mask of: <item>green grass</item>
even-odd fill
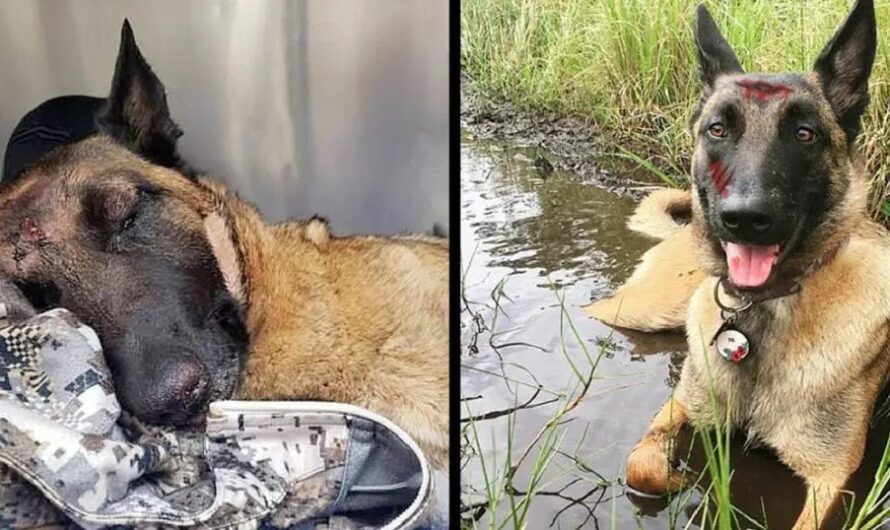
[[[523,447],[515,447],[515,413],[508,414],[505,445],[499,456],[505,460],[499,469],[495,458],[489,461],[484,457],[485,449],[479,437],[480,427],[468,404],[464,412],[468,420],[461,433],[465,443],[461,453],[470,453],[478,462],[484,500],[477,505],[486,509],[487,521],[481,524],[466,517],[461,524],[461,528],[486,528],[494,530],[509,528],[526,528],[528,516],[537,495],[572,477],[603,487],[611,484],[585,464],[581,453],[586,435],[569,451],[563,442],[570,427],[566,421],[572,412],[586,399],[592,397],[591,388],[598,367],[608,348],[601,346],[596,353],[591,352],[569,315],[563,293],[556,293],[560,308],[560,343],[562,356],[573,375],[566,391],[555,392],[553,411],[549,418]],[[494,336],[496,327],[495,320],[502,297],[509,300],[504,293],[505,280],[500,280],[491,295],[493,315],[490,331]],[[583,358],[572,360],[569,340],[583,353]],[[517,474],[521,467],[526,469],[528,477],[522,484],[518,484]],[[569,467],[553,464],[559,456],[573,464]],[[523,409],[518,402],[513,405],[519,410]],[[492,447],[493,452],[498,453],[498,447]],[[500,510],[502,504],[508,508]]]
[[[890,520],[890,507],[887,506],[887,502],[890,497],[890,456],[890,439],[887,440],[882,456],[874,476],[874,482],[857,513],[848,515],[844,530],[873,530]]]
[[[686,177],[691,141],[686,129],[690,111],[700,92],[691,28],[696,0],[461,0],[461,69],[471,81],[470,87],[489,97],[507,99],[528,112],[553,111],[559,114],[592,118],[607,139],[635,153],[663,175],[681,183]],[[747,71],[807,71],[850,8],[851,0],[711,0],[706,3]],[[890,193],[890,165],[882,162],[890,157],[890,61],[887,36],[890,32],[890,1],[877,1],[879,48],[871,81],[871,102],[865,119],[861,145],[875,182],[871,205],[876,216],[890,213],[885,201]]]

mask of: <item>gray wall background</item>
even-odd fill
[[[129,17],[141,51],[165,85],[172,114],[186,134],[179,140],[183,156],[197,167],[222,180],[256,203],[270,220],[308,217],[316,212],[329,218],[337,233],[429,231],[435,221],[448,228],[448,0],[92,0],[8,0],[0,4],[0,138],[3,148],[20,116],[45,99],[66,94],[108,95],[123,17]]]

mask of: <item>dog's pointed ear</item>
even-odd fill
[[[703,4],[699,4],[696,11],[695,29],[694,33],[700,69],[701,80],[707,88],[712,88],[718,77],[725,74],[742,73],[742,68],[735,54],[722,35],[710,13]]]
[[[136,43],[129,21],[125,19],[122,27],[120,45],[110,92],[104,107],[96,116],[96,123],[100,130],[131,150],[157,164],[175,168],[180,162],[176,148],[176,141],[183,133],[170,116],[164,87],[143,57]]]
[[[876,54],[876,24],[873,0],[857,0],[847,18],[823,50],[813,66],[819,76],[824,93],[846,133],[849,141],[854,141],[860,129],[860,119],[868,103],[868,81]]]

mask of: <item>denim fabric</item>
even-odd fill
[[[381,426],[365,419],[357,418],[350,423],[350,435],[345,468],[339,497],[330,509],[329,514],[349,514],[351,519],[371,527],[380,526],[387,522],[418,495],[423,477],[420,462],[416,459],[405,458],[410,451],[406,444]]]

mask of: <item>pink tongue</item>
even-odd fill
[[[758,287],[764,284],[769,278],[772,268],[776,261],[779,249],[778,244],[764,247],[742,245],[726,241],[725,248],[730,280],[734,284],[741,287]]]

